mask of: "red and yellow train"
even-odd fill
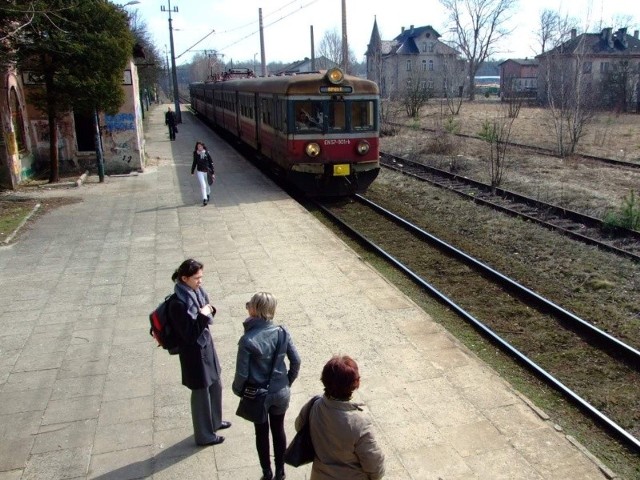
[[[251,78],[232,78],[242,73],[232,69],[226,76],[228,80],[190,84],[191,108],[215,127],[227,132],[258,152],[258,158],[267,162],[290,182],[309,195],[335,196],[364,192],[379,173],[379,90],[374,82],[345,74],[336,68],[327,71],[292,75]]]

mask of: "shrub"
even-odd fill
[[[623,228],[640,231],[640,199],[636,196],[634,191],[631,191],[623,200],[619,210],[614,212],[610,211],[605,214],[603,221],[606,229],[614,230],[617,228]]]

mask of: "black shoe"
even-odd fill
[[[263,470],[263,475],[260,480],[273,480],[273,474],[271,470],[270,469],[268,470]]]
[[[210,442],[205,443],[201,444],[197,444],[200,446],[211,446],[220,444],[224,442],[225,438],[225,437],[218,435],[215,439]]]
[[[203,206],[206,206],[207,204],[207,200],[205,200],[207,199],[203,200]]]
[[[276,476],[275,474],[274,480],[285,480],[286,476],[286,475],[284,471],[276,471]]]
[[[231,422],[226,421],[222,421],[220,426],[218,430],[227,429],[231,427],[232,426]]]

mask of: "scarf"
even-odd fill
[[[206,158],[207,152],[206,150],[203,150],[199,152],[199,154],[200,158],[204,160]]]
[[[209,303],[209,297],[202,287],[195,291],[183,283],[179,281],[175,283],[174,291],[178,299],[184,303],[187,307],[187,311],[190,317],[194,320],[196,320],[199,312],[202,307]]]

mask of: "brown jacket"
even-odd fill
[[[359,406],[352,402],[333,400],[324,396],[311,407],[310,417],[311,436],[316,456],[314,460],[311,475],[311,480],[377,480],[382,478],[384,474],[384,455],[375,439],[372,422]],[[306,404],[302,409],[295,422],[296,430],[300,430],[304,424],[310,404]]]

